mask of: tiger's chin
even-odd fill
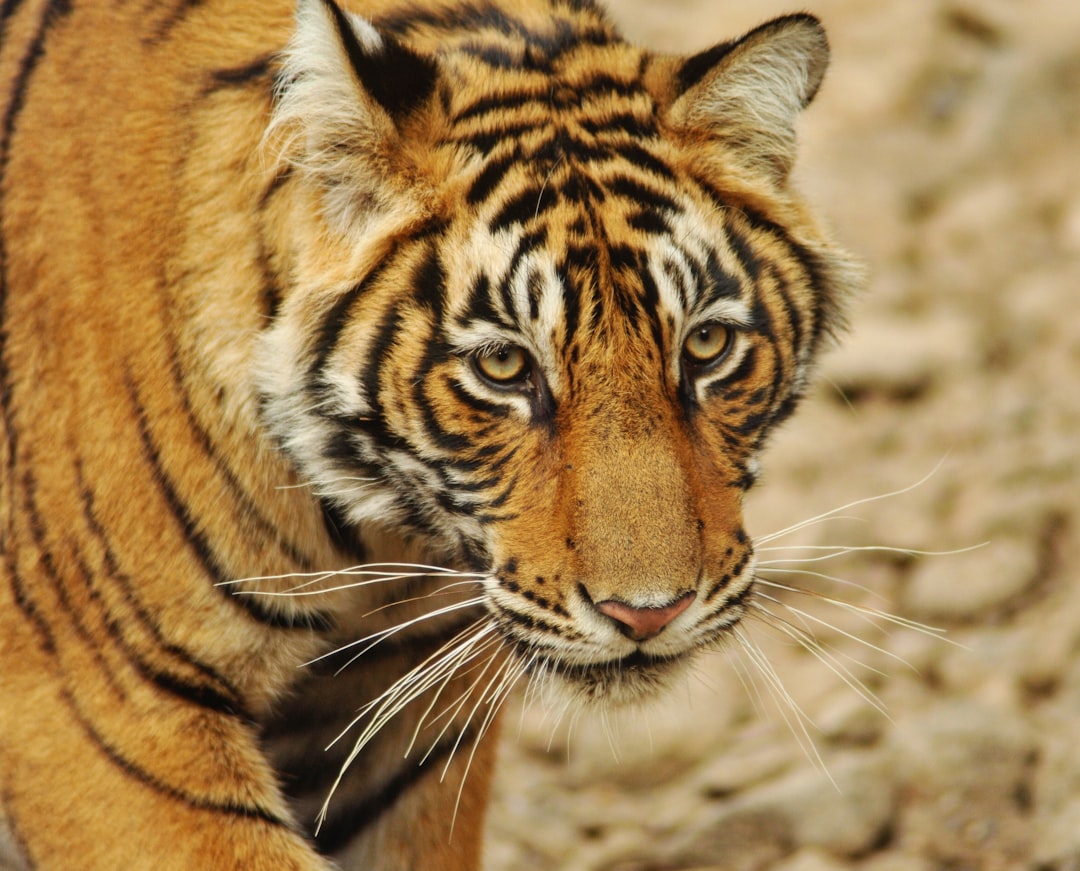
[[[543,696],[548,693],[585,708],[601,706],[607,709],[626,707],[653,701],[668,691],[689,670],[697,651],[692,649],[675,655],[654,655],[638,650],[620,658],[588,664],[566,662],[554,657],[540,659],[531,670],[535,678],[543,683],[538,692]]]

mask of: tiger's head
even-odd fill
[[[716,642],[741,618],[752,589],[755,558],[740,512],[766,436],[794,407],[857,272],[818,228],[788,182],[795,151],[794,123],[821,82],[829,54],[823,30],[809,15],[790,15],[690,58],[652,54],[626,44],[590,4],[558,4],[543,18],[482,15],[472,6],[420,17],[359,19],[326,0],[303,0],[282,69],[270,139],[282,144],[294,203],[306,204],[310,216],[291,227],[294,287],[263,343],[260,387],[270,428],[309,482],[363,481],[353,487],[328,486],[322,498],[340,526],[403,529],[435,556],[482,574],[484,604],[509,647],[589,700],[633,701],[664,682],[693,652]]]

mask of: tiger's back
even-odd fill
[[[16,849],[31,867],[328,868],[320,850],[366,867],[475,867],[493,744],[484,699],[528,674],[556,681],[589,704],[627,704],[663,685],[695,650],[717,643],[739,617],[752,590],[753,552],[738,510],[767,432],[793,409],[854,273],[786,184],[794,154],[794,118],[817,90],[827,51],[815,21],[797,15],[686,60],[628,47],[591,2],[353,3],[361,21],[328,2],[175,4],[147,9],[67,0],[6,4],[0,24],[4,124],[0,128],[0,511],[4,582],[0,587],[0,799]],[[389,727],[367,734],[316,842],[311,817],[348,753],[320,749],[367,699],[383,700]],[[362,637],[380,641],[338,679],[332,673],[357,647],[298,674],[297,665]],[[368,563],[371,583],[345,589],[333,572]],[[426,763],[400,762],[416,733],[425,736]]]

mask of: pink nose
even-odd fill
[[[635,641],[643,641],[658,635],[666,626],[687,609],[697,596],[694,592],[688,592],[669,605],[658,607],[635,607],[613,599],[597,603],[596,607],[604,614],[614,620],[623,634]]]

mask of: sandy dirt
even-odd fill
[[[751,530],[760,537],[858,500],[906,491],[840,510],[834,518],[762,544],[763,579],[811,594],[762,587],[775,618],[753,620],[748,633],[776,671],[772,679],[745,648],[709,656],[682,689],[642,715],[553,729],[553,718],[537,707],[508,715],[487,848],[489,869],[873,871],[1080,870],[1080,545],[1080,4],[1070,0],[859,0],[809,0],[830,33],[835,58],[821,95],[804,118],[799,183],[831,219],[841,240],[869,264],[870,286],[853,309],[851,335],[825,361],[819,386],[765,454],[765,475],[749,506]],[[713,0],[618,0],[609,7],[630,37],[656,47],[691,52],[794,7],[772,0],[738,4]],[[779,549],[797,544],[867,548],[836,559],[796,564],[834,551]],[[781,682],[806,720],[775,702],[774,681]],[[870,619],[858,607],[897,614],[898,620]],[[818,646],[794,643],[811,631]],[[909,620],[945,631],[918,631]]]

